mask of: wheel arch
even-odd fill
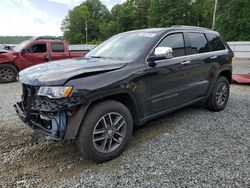
[[[230,85],[232,81],[232,70],[228,69],[223,69],[225,70],[218,71],[215,75],[213,79],[211,81],[210,88],[209,86],[208,91],[206,97],[205,96],[206,100],[209,98],[209,97],[216,82],[219,77],[222,76],[226,77]]]
[[[6,64],[14,66],[17,70],[19,73],[20,70],[15,63],[16,62],[10,62],[12,61],[8,62],[2,62],[1,61],[0,66],[2,65],[6,65]]]
[[[88,105],[84,107],[85,106],[80,107],[74,116],[71,120],[69,120],[64,138],[65,139],[75,139],[77,136],[81,127],[81,125],[84,120],[86,116],[86,115],[90,109],[90,108],[99,103],[104,101],[111,100],[117,101],[121,103],[127,107],[131,113],[133,120],[134,127],[138,125],[139,125],[139,110],[136,104],[135,100],[131,95],[131,94],[124,92],[120,93],[118,93],[111,95],[106,96],[92,100],[91,101]]]
[[[139,121],[139,110],[136,104],[135,100],[131,95],[131,94],[124,92],[120,93],[119,93],[107,96],[93,100],[89,105],[87,110],[87,112],[89,108],[100,102],[108,100],[113,100],[121,103],[127,107],[131,113],[134,122],[134,126],[138,125]]]
[[[227,78],[228,81],[231,85],[232,81],[232,72],[229,70],[224,70],[220,72],[217,78],[217,79],[221,76],[225,76],[223,77]]]

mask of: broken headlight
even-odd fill
[[[52,99],[55,99],[68,97],[72,90],[72,87],[68,87],[60,86],[51,87],[43,86],[42,88],[41,86],[38,92],[38,95],[41,96],[46,96]]]

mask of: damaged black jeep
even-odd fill
[[[92,159],[98,162],[107,161],[119,155],[125,148],[131,136],[134,127],[139,126],[152,119],[194,103],[204,103],[210,110],[219,111],[224,109],[228,101],[232,70],[231,65],[233,54],[230,48],[221,38],[218,33],[204,28],[181,26],[174,26],[169,28],[148,29],[126,32],[114,36],[88,53],[85,57],[52,62],[30,67],[20,72],[18,78],[22,85],[23,93],[21,102],[16,103],[15,108],[21,119],[32,128],[35,132],[57,141],[63,141],[67,139],[74,139],[80,151],[86,154]]]

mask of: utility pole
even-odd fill
[[[86,20],[85,24],[86,38],[86,45],[88,41],[88,25],[86,24],[88,24]]]
[[[215,25],[216,13],[218,0],[215,0],[214,10],[213,15],[212,29],[212,31],[215,27]]]

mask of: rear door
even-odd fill
[[[180,91],[179,99],[179,103],[184,104],[196,100],[198,100],[205,96],[208,89],[210,77],[210,72],[212,67],[211,64],[212,58],[211,60],[211,55],[209,51],[209,44],[207,39],[204,33],[198,32],[186,32],[185,35],[187,39],[187,49],[186,51],[187,55],[185,58],[181,68],[182,76],[180,84],[179,93]]]
[[[227,49],[222,41],[219,36],[219,35],[212,33],[207,33],[206,36],[209,41],[210,45],[210,54],[213,61],[211,62],[216,63],[227,64],[229,60],[232,56],[233,54],[229,46],[229,50]]]
[[[59,42],[55,41],[56,42],[52,42],[50,43],[51,51],[51,60],[59,60],[67,58],[66,50],[65,46],[63,42]]]

